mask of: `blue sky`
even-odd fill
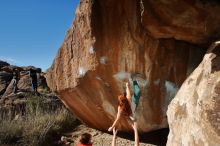
[[[20,66],[26,66],[31,65],[42,68],[44,70],[50,67],[55,57],[57,52],[63,41],[66,33],[68,29],[71,25],[74,17],[76,7],[78,4],[78,0],[0,0],[0,60],[5,60],[12,64]]]

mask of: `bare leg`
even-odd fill
[[[135,146],[139,146],[139,138],[137,126],[137,122],[133,122],[135,123],[132,125],[134,131],[135,137]]]
[[[112,146],[116,146],[116,139],[117,131],[114,127],[113,129],[113,133]]]

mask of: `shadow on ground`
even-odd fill
[[[145,143],[153,144],[159,146],[165,146],[167,141],[167,139],[169,132],[169,128],[165,128],[163,129],[162,129],[150,132],[144,133],[143,132],[140,136],[140,142]],[[119,134],[118,132],[118,136],[126,139],[134,140],[134,135],[129,133],[128,135],[128,133],[120,132]]]

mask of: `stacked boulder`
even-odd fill
[[[12,65],[0,60],[0,96],[7,96],[12,94],[13,92],[13,80],[12,82],[13,77],[13,73],[16,73],[18,77],[17,80],[17,91],[20,92],[31,92],[33,91],[32,86],[30,74],[30,70],[31,70],[35,71],[37,76],[38,86],[40,86],[43,88],[47,88],[47,85],[46,80],[43,73],[40,68],[37,68],[33,66],[24,67],[20,67]]]
[[[0,120],[2,119],[9,118],[13,119],[17,117],[19,115],[24,115],[26,108],[26,104],[28,100],[28,99],[42,97],[45,99],[44,104],[46,104],[48,108],[53,109],[55,109],[60,106],[60,103],[56,96],[53,95],[50,91],[47,85],[46,80],[43,73],[40,68],[37,68],[32,66],[24,67],[20,67],[12,65],[0,60]],[[33,77],[31,76],[31,72],[35,74],[37,79],[37,92],[33,89],[32,85]],[[15,89],[16,86],[16,91]]]

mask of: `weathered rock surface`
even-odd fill
[[[138,112],[139,131],[144,132],[168,126],[167,125],[166,113],[168,105],[186,78],[197,66],[205,53],[206,49],[197,45],[206,44],[220,35],[220,15],[215,15],[220,13],[220,6],[217,1],[212,0],[208,2],[204,1],[172,0],[143,0],[143,4],[138,0],[128,0],[124,1],[110,0],[98,0],[94,1],[88,0],[81,0],[79,6],[76,11],[75,20],[72,26],[67,33],[63,44],[59,50],[53,64],[46,74],[49,87],[56,92],[69,109],[73,111],[81,120],[90,126],[99,129],[107,129],[112,123],[115,117],[117,108],[117,96],[123,92],[124,88],[124,78],[128,77],[133,73],[140,73],[143,77],[141,80],[142,95]],[[120,128],[126,131],[132,128],[128,124],[124,119],[124,122],[120,122]]]
[[[0,70],[2,67],[9,66],[11,64],[6,63],[8,62],[2,61],[0,59]]]
[[[143,26],[150,34],[156,38],[174,38],[177,40],[183,40],[197,44],[204,43],[209,43],[213,40],[218,39],[220,34],[220,15],[216,15],[220,13],[220,2],[216,0],[211,0],[207,1],[203,0],[149,0],[143,0],[144,9],[143,16]]]
[[[175,97],[170,104],[167,112],[170,131],[167,144],[169,146],[216,146],[220,145],[220,110],[220,46],[215,48],[216,44],[210,48],[210,49],[206,55],[204,56],[203,60],[200,64],[195,70],[187,79],[183,84]]]
[[[8,119],[9,120],[15,119],[15,120],[19,117],[26,117],[27,115],[26,114],[30,111],[27,111],[29,107],[27,106],[31,106],[32,109],[37,108],[34,106],[40,106],[44,112],[49,112],[54,111],[62,107],[62,103],[61,102],[49,89],[47,85],[46,80],[44,76],[45,73],[41,72],[41,69],[32,66],[22,67],[11,65],[5,62],[3,63],[2,64],[0,60],[0,65],[3,64],[0,69],[0,120],[4,119],[4,120]],[[31,82],[31,78],[29,73],[30,69],[31,69],[37,73],[38,83],[38,93],[37,95],[35,92],[31,92],[33,91]],[[17,82],[18,80],[17,89],[18,89],[16,93],[12,95],[13,88],[13,84],[12,80],[14,71],[18,73],[18,77]]]
[[[17,85],[20,90],[25,91],[32,91],[32,87],[31,80],[30,76],[28,72],[23,71],[23,72],[20,73],[22,77],[20,79],[18,82],[18,85]]]
[[[18,84],[17,82],[18,91],[26,92],[30,92],[34,89],[32,89],[31,78],[29,74],[29,70],[31,69],[36,71],[37,73],[38,82],[38,86],[40,86],[45,89],[48,88],[47,85],[46,80],[43,73],[42,73],[40,68],[37,68],[32,66],[24,67],[20,67],[8,64],[8,63],[0,61],[1,68],[0,69],[0,96],[7,96],[11,94],[13,90],[13,84],[12,80],[13,76],[13,70],[17,70],[15,71],[18,72]]]
[[[4,94],[4,93],[12,78],[13,77],[12,74],[4,71],[1,71],[0,74],[0,95]]]

